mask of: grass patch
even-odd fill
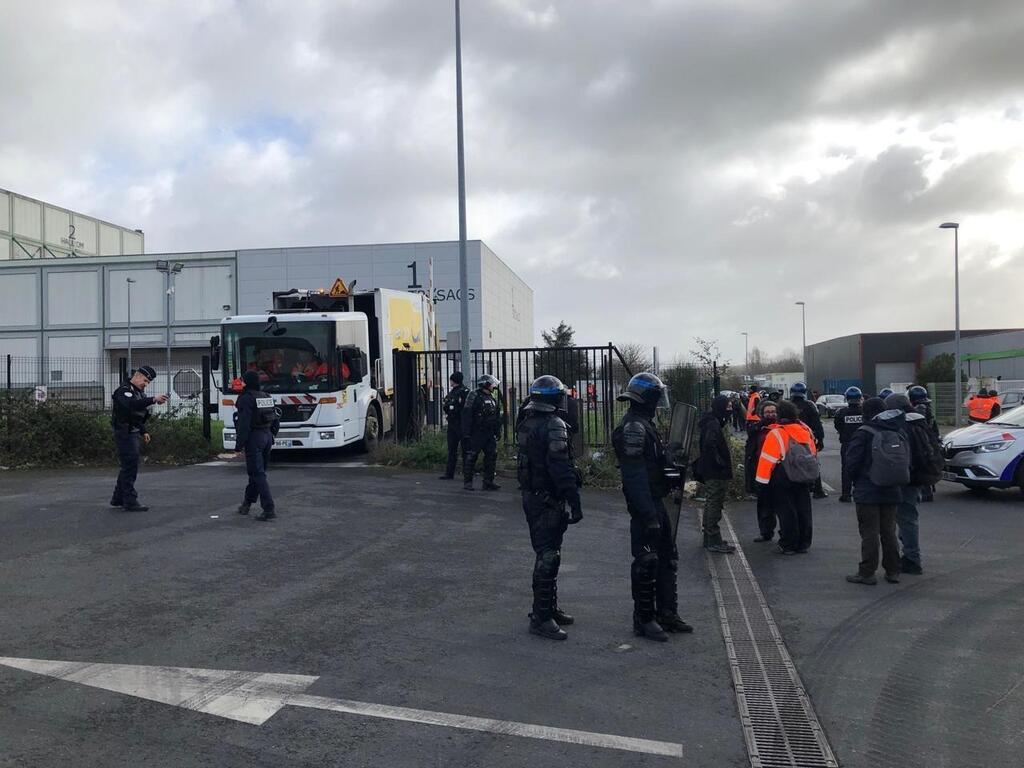
[[[0,465],[11,468],[108,465],[117,464],[117,455],[113,440],[109,412],[98,412],[56,400],[38,404],[24,395],[0,398]],[[180,417],[173,413],[153,416],[146,425],[153,438],[149,446],[143,446],[142,455],[146,463],[179,465],[205,461],[220,450],[221,423],[213,422],[213,438],[209,443],[202,437],[202,419],[195,416]]]

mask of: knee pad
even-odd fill
[[[545,550],[538,555],[535,565],[535,575],[539,578],[552,579],[556,577],[560,566],[560,550]]]

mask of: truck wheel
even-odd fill
[[[359,452],[364,453],[371,453],[376,450],[379,443],[380,433],[380,425],[376,410],[372,407],[368,412],[365,420],[364,433],[363,439],[357,444]]]

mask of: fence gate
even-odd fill
[[[450,388],[449,377],[456,370],[464,371],[466,387],[474,388],[476,379],[483,374],[493,375],[499,380],[503,422],[502,439],[507,446],[515,441],[514,427],[518,413],[528,397],[529,386],[536,377],[547,374],[557,376],[569,389],[574,398],[578,424],[577,439],[582,446],[599,447],[610,444],[611,433],[628,405],[614,400],[633,373],[613,344],[599,347],[525,348],[471,350],[469,367],[462,367],[460,351],[395,351],[395,433],[398,439],[416,438],[424,431],[439,431],[446,428],[440,405]]]

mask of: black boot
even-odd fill
[[[562,640],[567,639],[567,634],[562,630],[554,617],[555,579],[535,575],[533,579],[533,610],[529,616],[530,620],[529,632],[549,639]]]
[[[736,547],[723,539],[720,533],[714,535],[704,534],[704,540],[703,547],[708,551],[715,553],[730,554],[736,552]]]
[[[468,480],[464,481],[464,490],[471,491],[475,490],[474,489],[472,478]]]
[[[552,590],[553,598],[553,604],[552,615],[555,621],[561,626],[568,626],[574,624],[574,618],[572,615],[565,612],[558,606],[557,587],[557,583],[555,583]]]
[[[243,515],[249,515],[251,508],[251,503],[243,502],[237,509],[238,514]]]
[[[675,613],[670,614],[658,614],[655,620],[662,628],[669,632],[678,633],[692,633],[693,627],[688,624],[680,617]]]
[[[258,521],[270,521],[276,518],[276,513],[272,510],[264,510],[253,518]]]
[[[496,484],[492,481],[485,481],[482,486],[483,490],[490,491],[496,491],[500,490],[501,486]]]
[[[634,614],[633,625],[634,623],[634,634],[640,637],[644,637],[653,641],[660,642],[668,642],[668,634],[654,618],[644,622]]]
[[[530,613],[530,620],[529,629],[530,633],[549,639],[556,640],[566,640],[568,636],[566,632],[560,628],[559,624],[552,618],[549,618],[543,621],[537,619]]]

